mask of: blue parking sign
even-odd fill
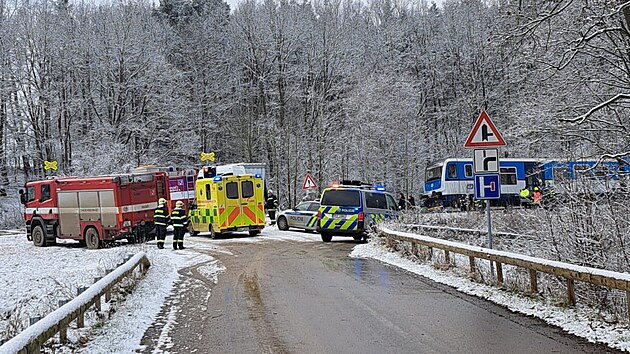
[[[499,174],[482,174],[480,175],[475,175],[475,199],[481,200],[488,199],[500,199],[500,191]]]

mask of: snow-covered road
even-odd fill
[[[2,267],[0,267],[0,340],[16,333],[19,327],[27,326],[29,317],[43,316],[58,307],[58,300],[74,297],[77,287],[91,285],[95,279],[122,262],[126,255],[142,250],[146,252],[152,264],[146,277],[139,282],[131,294],[117,304],[105,305],[100,317],[93,313],[86,318],[86,328],[79,330],[70,328],[69,337],[74,343],[67,346],[54,346],[55,352],[110,353],[131,353],[143,348],[140,343],[147,329],[157,322],[170,320],[156,318],[169,295],[186,293],[187,282],[180,282],[182,271],[194,268],[199,274],[216,284],[219,275],[226,267],[211,255],[232,255],[230,248],[237,243],[284,242],[321,242],[318,234],[305,232],[283,232],[274,227],[267,227],[260,236],[236,235],[226,238],[213,240],[204,235],[185,238],[186,250],[173,251],[170,247],[171,235],[167,237],[166,249],[158,250],[154,241],[141,245],[126,245],[93,251],[82,248],[73,242],[60,243],[54,247],[39,248],[27,241],[22,230],[0,230],[0,243]],[[536,316],[590,341],[599,341],[619,349],[630,350],[630,331],[625,324],[610,324],[599,320],[593,310],[580,305],[576,309],[558,307],[553,304],[472,282],[455,272],[435,270],[430,264],[418,264],[387,251],[377,243],[359,244],[350,257],[374,258],[454,287],[463,292],[487,299],[507,307],[514,311]],[[169,325],[162,327],[165,343],[169,338]],[[168,348],[167,342],[161,347]]]

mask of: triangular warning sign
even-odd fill
[[[313,179],[310,175],[307,175],[304,181],[302,188],[304,190],[317,188],[317,186]]]
[[[490,119],[486,112],[482,111],[473,128],[468,137],[464,146],[466,148],[492,147],[505,146],[506,144],[498,130]]]

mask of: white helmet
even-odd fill
[[[167,203],[165,202],[167,202],[165,198],[159,198],[158,203],[159,205],[163,205]]]
[[[273,190],[271,188],[270,190],[269,188],[268,193],[273,194]]]

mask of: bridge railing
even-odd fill
[[[148,258],[144,252],[139,252],[74,298],[32,325],[5,343],[0,348],[0,353],[39,353],[42,345],[58,332],[62,343],[67,342],[67,327],[75,319],[79,328],[84,326],[84,314],[90,307],[94,306],[100,311],[102,298],[104,295],[106,301],[110,301],[113,287],[125,278],[134,275],[135,268],[139,268],[140,274],[144,274],[150,265]]]
[[[538,293],[538,272],[563,277],[566,282],[566,295],[569,303],[575,305],[576,300],[575,293],[575,281],[579,281],[609,288],[622,290],[626,292],[627,306],[630,306],[630,274],[611,271],[595,268],[582,266],[523,255],[514,253],[475,246],[414,234],[390,230],[386,228],[378,229],[378,235],[386,239],[390,247],[395,248],[395,241],[410,243],[412,254],[418,255],[418,246],[424,246],[429,248],[429,256],[433,255],[433,249],[443,250],[446,263],[450,263],[450,253],[465,255],[469,257],[469,265],[471,273],[475,272],[475,259],[483,259],[496,263],[496,278],[498,285],[502,286],[504,282],[503,265],[509,265],[529,269],[530,287],[530,292],[534,294]],[[630,308],[628,308],[628,317],[630,320]]]

